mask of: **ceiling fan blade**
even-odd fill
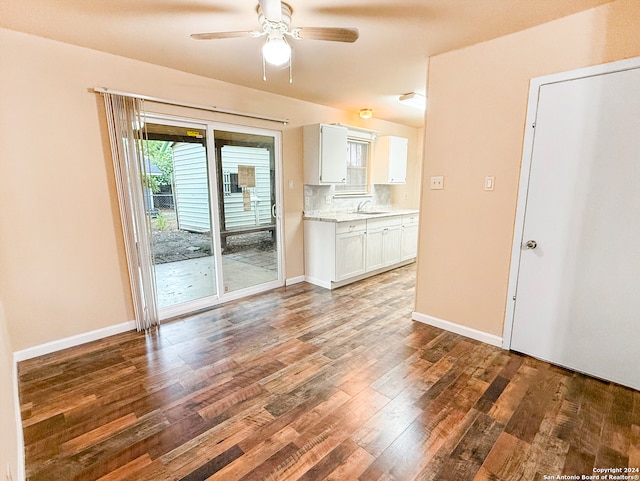
[[[228,32],[219,32],[205,33],[191,34],[191,38],[198,40],[204,40],[217,39],[230,38],[249,37],[253,37],[258,36],[261,32],[247,31],[232,31]]]
[[[282,19],[282,5],[281,0],[259,0],[259,4],[263,14],[265,18],[273,22],[280,22]]]
[[[307,27],[305,28],[298,28],[293,30],[292,33],[296,38],[304,39],[321,40],[354,43],[359,37],[359,31],[355,28],[344,28],[322,27]]]

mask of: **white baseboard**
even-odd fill
[[[123,323],[68,337],[28,348],[13,353],[15,363],[47,354],[93,341],[124,332],[136,329],[135,321],[129,321]]]
[[[287,286],[295,284],[304,282],[305,281],[305,277],[303,274],[302,276],[298,276],[293,278],[287,279],[285,281],[285,285]]]
[[[502,338],[488,333],[458,324],[414,311],[412,314],[412,319],[436,327],[488,344],[498,347],[502,347]]]
[[[319,279],[307,276],[305,276],[305,281],[314,285],[328,289],[332,289],[332,285],[331,282],[324,281]]]

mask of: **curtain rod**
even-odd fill
[[[225,109],[221,109],[214,106],[210,106],[183,102],[179,102],[171,100],[132,93],[119,91],[101,87],[95,87],[93,90],[98,93],[106,93],[139,99],[162,104],[191,108],[213,112],[256,119],[281,123],[285,125],[288,124],[289,120],[280,118],[263,116],[261,115]]]

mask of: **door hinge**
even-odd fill
[[[516,296],[514,295],[512,298],[513,302],[514,301],[516,300]]]
[[[536,127],[536,123],[534,123],[536,122],[532,123],[531,127],[532,125],[532,128],[534,128]]]

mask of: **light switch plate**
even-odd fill
[[[444,176],[433,176],[431,177],[430,188],[433,190],[443,190],[444,188]]]
[[[486,176],[485,179],[484,191],[492,191],[494,190],[495,182],[495,177],[493,176]]]

